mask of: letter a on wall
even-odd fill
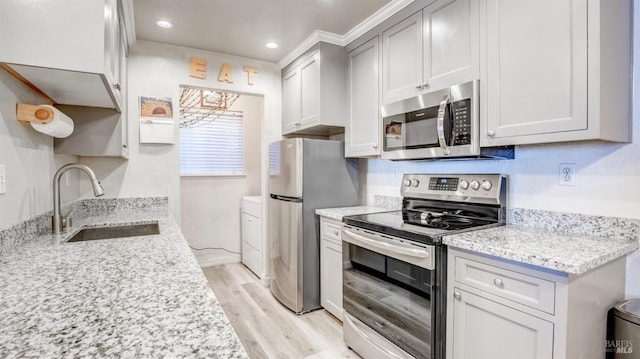
[[[223,63],[221,67],[218,79],[219,83],[220,82],[234,83],[233,82],[232,72],[230,64],[226,63]]]

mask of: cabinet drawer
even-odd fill
[[[322,225],[321,232],[323,237],[337,241],[339,243],[341,243],[341,225],[336,223],[332,223],[327,221],[322,221]]]
[[[454,277],[456,281],[536,309],[541,310],[550,314],[554,314],[555,290],[555,283],[550,281],[505,269],[485,264],[471,260],[459,257],[455,257],[455,272]]]

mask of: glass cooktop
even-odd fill
[[[443,235],[458,233],[484,226],[501,225],[493,221],[457,215],[445,212],[437,212],[406,210],[397,210],[399,211],[382,212],[367,214],[347,216],[343,217],[343,222],[349,225],[364,229],[413,240],[423,243],[436,243],[440,242]]]

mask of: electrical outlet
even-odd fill
[[[6,169],[5,165],[0,165],[0,194],[2,194],[6,193]]]
[[[566,186],[575,186],[576,174],[575,168],[576,168],[575,163],[561,163],[559,166],[559,185]]]

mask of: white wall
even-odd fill
[[[81,160],[96,169],[109,196],[120,197],[151,196],[168,196],[170,209],[177,221],[181,221],[180,198],[178,127],[175,127],[176,145],[139,144],[138,105],[140,96],[171,97],[174,103],[174,121],[178,122],[178,106],[180,85],[237,91],[241,93],[262,95],[264,99],[264,118],[262,138],[263,156],[267,156],[266,144],[280,138],[281,129],[280,120],[281,99],[280,94],[280,71],[276,64],[245,58],[195,49],[139,40],[131,50],[128,61],[128,83],[129,151],[130,157],[128,161],[116,159],[88,158]],[[207,59],[207,79],[189,77],[189,66],[190,56]],[[217,81],[220,68],[224,62],[231,64],[234,80],[232,84]],[[246,72],[242,71],[245,65],[258,68],[254,85],[248,85]],[[266,180],[262,179],[262,193],[266,193]],[[262,174],[266,173],[266,158],[262,163]],[[89,188],[83,187],[86,196]]]
[[[52,209],[52,179],[56,169],[67,163],[77,162],[77,158],[73,156],[53,155],[53,138],[37,132],[27,124],[16,120],[16,103],[41,104],[47,104],[46,100],[29,89],[2,70],[0,70],[0,164],[6,165],[7,177],[7,193],[0,195],[0,230]],[[71,171],[69,175],[69,185],[63,176],[61,189],[62,201],[65,202],[79,198],[78,171]]]
[[[633,86],[635,93],[633,107],[633,143],[625,144],[591,142],[522,146],[516,147],[516,159],[504,161],[399,162],[376,160],[363,160],[362,167],[367,203],[372,205],[374,193],[399,196],[400,180],[402,173],[487,173],[494,172],[505,173],[510,175],[509,206],[513,208],[523,208],[631,218],[640,218],[640,96],[640,76],[635,76]],[[640,297],[640,256],[637,252],[627,257],[627,296]],[[634,12],[634,74],[640,74],[640,6],[636,6]],[[560,163],[576,163],[576,186],[562,186],[558,184]]]
[[[235,262],[239,262],[241,258],[241,225],[240,208],[242,196],[255,196],[261,194],[261,126],[263,114],[262,97],[246,95],[241,95],[233,104],[230,110],[243,112],[244,156],[245,176],[209,176],[181,177],[182,231],[192,248],[198,248],[194,252],[201,266],[208,266]]]

